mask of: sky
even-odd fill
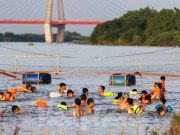
[[[103,21],[110,20],[121,17],[125,13],[130,10],[137,10],[141,8],[144,8],[148,6],[155,9],[159,11],[164,8],[168,8],[171,9],[175,7],[180,9],[180,0],[63,0],[65,20],[76,20]],[[18,20],[33,20],[35,19],[44,20],[47,0],[0,0],[0,20],[11,20],[9,19]],[[0,24],[0,33],[11,32],[18,34],[25,33],[44,33],[44,25],[26,25]],[[89,36],[93,30],[95,26],[93,25],[66,25],[66,31],[75,31],[83,35]],[[57,0],[53,0],[53,11],[52,20],[57,20]],[[57,28],[53,28],[53,33],[57,33]]]

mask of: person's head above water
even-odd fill
[[[122,100],[127,100],[129,98],[129,94],[127,93],[123,93],[122,98],[124,99]]]
[[[83,88],[82,93],[83,91],[83,95],[84,93],[87,97],[88,95],[88,89],[87,88]]]
[[[2,93],[0,93],[0,100],[3,99],[4,94]]]
[[[102,84],[100,87],[99,85],[99,93],[100,93],[104,92],[105,88]]]
[[[64,90],[66,89],[66,84],[64,83],[60,83],[60,87]]]
[[[157,111],[160,116],[164,116],[166,112],[165,111],[162,107],[161,107],[157,109]]]
[[[133,105],[133,99],[132,98],[128,98],[127,101],[128,106],[129,105]]]
[[[6,97],[6,99],[10,99],[12,95],[12,93],[11,92],[7,92]]]
[[[162,89],[162,84],[160,83],[156,83],[158,84],[154,86],[160,90]]]
[[[86,101],[87,97],[85,94],[83,94],[80,96],[82,98],[80,99]]]
[[[160,79],[160,80],[165,81],[165,76],[161,76]]]
[[[146,90],[142,90],[141,93],[142,94],[146,95],[147,93],[147,91]]]
[[[80,106],[81,104],[81,100],[78,98],[76,98],[74,102],[77,106]]]
[[[93,107],[94,105],[94,100],[92,98],[88,98],[87,103],[89,107]]]
[[[67,97],[68,97],[72,98],[74,95],[74,93],[70,88],[67,92]]]
[[[37,91],[36,87],[31,87],[31,92],[33,93],[37,92]]]
[[[61,105],[67,105],[66,102],[62,101],[64,102],[61,102]]]
[[[12,107],[12,112],[16,114],[23,113],[25,113],[25,111],[21,109],[16,105],[15,105],[13,106]]]
[[[159,103],[163,105],[166,103],[166,99],[162,98],[160,100],[159,98]]]
[[[27,84],[26,87],[27,90],[31,91],[31,84]]]
[[[120,92],[116,95],[120,98],[122,97],[122,92]]]

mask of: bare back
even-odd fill
[[[73,111],[73,116],[76,117],[85,116],[85,113],[83,109],[79,107],[76,107]]]

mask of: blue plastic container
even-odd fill
[[[22,83],[35,83],[46,84],[50,84],[51,82],[51,74],[40,73],[39,76],[39,83],[38,80],[38,74],[27,74],[27,79],[25,78],[25,74],[23,74],[22,79]]]
[[[136,83],[136,79],[135,75],[127,74],[113,74],[115,75],[111,75],[109,79],[109,85],[135,85]]]

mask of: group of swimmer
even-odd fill
[[[139,92],[135,89],[134,89],[129,93],[131,94],[119,92],[115,98],[113,104],[115,105],[119,105],[119,109],[127,111],[130,114],[139,114],[143,112],[145,108],[142,104],[151,105],[154,101],[155,100],[159,100],[159,104],[157,105],[156,106],[154,111],[157,112],[160,116],[164,116],[167,112],[172,112],[172,109],[173,110],[171,106],[165,106],[166,101],[164,93],[165,91],[165,77],[161,76],[159,81],[155,82],[154,86],[152,88],[151,92],[148,94],[146,90],[141,91],[140,95],[137,101],[140,105],[134,104],[134,99],[129,97],[131,96],[129,95],[135,95]],[[94,112],[94,102],[93,98],[88,98],[87,100],[88,94],[89,92],[87,88],[83,88],[81,97],[79,98],[75,98],[74,102],[73,102],[72,106],[75,107],[73,111],[73,116],[76,117],[84,116],[87,114],[93,114]],[[14,101],[15,97],[14,96],[16,92],[29,92],[33,93],[37,91],[36,87],[32,87],[30,83],[25,86],[23,86],[17,89],[17,90],[13,89],[9,89],[6,94],[0,93],[0,100],[3,101]],[[67,92],[67,97],[69,98],[73,98],[75,93],[71,90],[66,90],[66,85],[65,83],[61,83],[58,89],[58,94],[60,93],[62,94]],[[105,92],[105,87],[103,86],[99,86],[99,96],[103,97],[114,96],[114,93],[110,92]],[[47,107],[47,100],[43,99],[40,99],[36,100],[35,105],[38,108],[43,107]],[[62,101],[61,103],[56,106],[60,110],[65,110],[69,109],[65,101]],[[21,109],[17,106],[12,106],[12,112],[16,114],[20,113],[24,113],[25,111]],[[0,116],[2,116],[5,111],[5,110],[0,112]],[[81,107],[86,107],[86,111]]]

